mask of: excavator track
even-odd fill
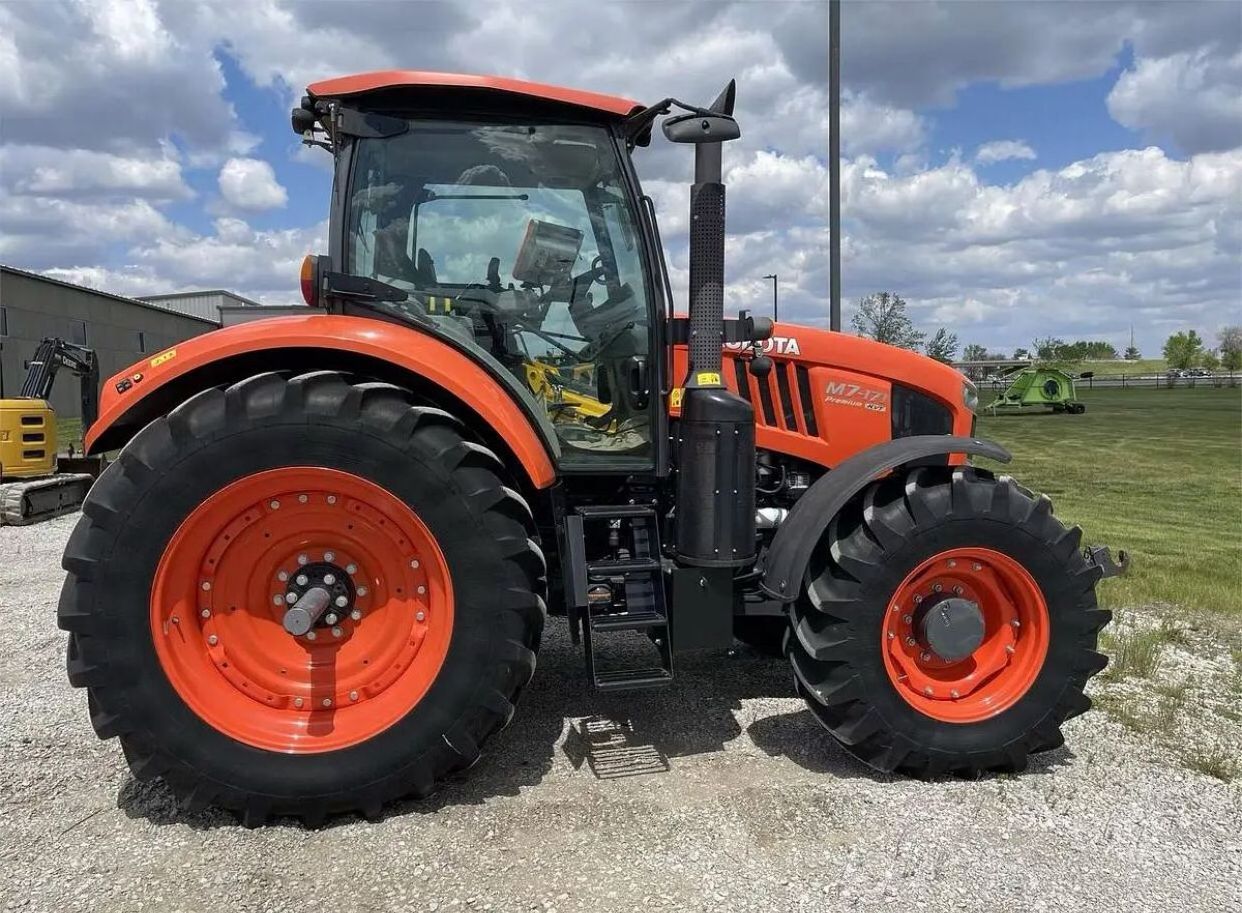
[[[0,526],[6,525],[19,526],[45,521],[76,511],[80,508],[94,480],[92,475],[84,473],[64,473],[44,478],[0,484]]]

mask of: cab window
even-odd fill
[[[527,388],[557,432],[564,463],[651,463],[651,399],[635,385],[648,357],[649,313],[636,222],[610,135],[604,128],[581,125],[497,125],[418,120],[399,136],[360,141],[349,215],[349,271],[401,287],[411,294],[406,306],[425,316],[443,333],[488,353]]]

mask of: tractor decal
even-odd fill
[[[801,356],[801,347],[796,337],[774,336],[760,342],[757,346],[766,354],[775,354],[789,356]],[[751,348],[754,344],[749,342],[728,342],[723,345],[724,350],[739,351]]]
[[[831,381],[826,385],[825,402],[865,409],[875,412],[887,412],[888,400],[889,395],[886,391],[848,382]]]

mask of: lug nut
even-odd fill
[[[907,646],[911,646],[911,647],[915,646],[917,642],[914,637],[907,637],[905,642]]]
[[[286,582],[289,578],[288,572],[282,570],[277,574],[277,579],[282,582]]]
[[[211,612],[209,608],[203,608],[200,613],[201,617],[205,619],[211,617]]]
[[[325,707],[332,707],[332,701],[329,697],[322,700],[322,705]]]
[[[213,646],[218,643],[218,638],[215,634],[208,636],[208,643]]]
[[[284,598],[285,602],[289,604],[293,604],[297,602],[297,594],[293,592],[287,592]]]
[[[893,631],[888,631],[887,634],[888,639],[895,639],[896,635]]]
[[[298,496],[298,502],[304,504],[308,502],[308,497],[306,494],[302,494]]]
[[[418,559],[414,559],[410,561],[410,567],[414,569],[418,569],[420,567],[420,563]]]
[[[955,595],[962,595],[963,589],[959,584],[958,586],[954,586],[953,591]]]
[[[328,504],[332,505],[336,503],[337,499],[335,495],[329,495],[326,499]]]
[[[977,572],[982,570],[982,565],[976,562],[972,564],[972,570]]]
[[[295,582],[300,586],[305,586],[309,581],[308,576],[304,574],[300,574],[295,578]]]
[[[309,560],[308,556],[305,554],[301,554],[297,556],[297,561],[299,565],[306,565]]]
[[[1010,655],[1013,655],[1015,652],[1015,647],[1011,644],[1005,646],[1005,652]]]
[[[419,610],[416,614],[416,620],[421,622],[425,620],[425,612]]]
[[[362,617],[362,612],[356,609],[350,612],[350,618],[355,621],[360,621]]]
[[[348,598],[343,595],[337,597],[335,601],[335,605],[339,607],[345,607],[348,603]]]
[[[352,563],[347,565],[346,569],[347,574],[352,575],[356,574],[357,570],[357,566]]]
[[[332,634],[334,638],[340,638],[342,635],[342,629],[339,627],[334,627],[330,630],[332,630]]]
[[[335,584],[336,580],[335,575],[331,574],[326,574],[323,579],[324,584],[331,586]]]
[[[356,590],[357,595],[360,597],[364,597],[368,595],[368,588],[365,586],[359,586]]]
[[[951,697],[955,699],[959,698],[960,694],[958,690],[954,689],[950,691]]]
[[[203,581],[200,588],[204,591],[210,591],[212,586],[210,581]]]
[[[285,601],[284,597],[283,597],[278,594],[273,596],[273,604],[278,606],[283,605]]]
[[[931,654],[928,652],[924,652],[920,655],[920,659],[924,662],[930,662],[932,658]]]
[[[938,583],[933,585],[933,591],[937,593],[942,592],[942,585]]]
[[[275,510],[280,509],[280,502],[277,500],[273,500],[269,502],[270,509]]]
[[[324,562],[330,562],[334,560],[335,556],[334,552],[326,551],[324,554]]]
[[[338,615],[334,613],[329,613],[324,616],[324,621],[329,625],[335,625],[339,619]]]
[[[424,595],[426,592],[426,587],[420,584],[417,588],[417,593],[420,595]]]
[[[947,563],[948,567],[952,568],[956,567],[956,560],[952,559],[949,559]]]
[[[926,695],[931,696],[935,693],[931,686],[926,686],[923,690]]]
[[[306,632],[306,639],[314,641],[317,637],[317,633],[313,630]]]
[[[358,695],[357,691],[352,691],[348,694],[351,701],[358,701]]]
[[[293,704],[295,708],[302,708],[304,703],[303,699],[300,697],[294,698]]]
[[[906,624],[911,624],[913,620],[912,615],[908,614],[903,616],[903,622]]]
[[[1019,619],[1012,619],[1010,623],[1013,627],[1018,628],[1022,625]]]
[[[920,594],[916,594],[914,597],[914,602],[916,605],[921,603],[923,600],[923,596]]]

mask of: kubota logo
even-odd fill
[[[856,383],[837,381],[829,381],[826,387],[825,400],[828,402],[858,408],[862,408],[875,412],[886,412],[888,403],[888,392],[883,390],[864,386]]]
[[[775,336],[760,342],[760,348],[764,353],[791,356],[801,355],[800,345],[796,337]],[[731,342],[723,344],[725,349],[735,351],[740,351],[751,346],[750,342]]]

